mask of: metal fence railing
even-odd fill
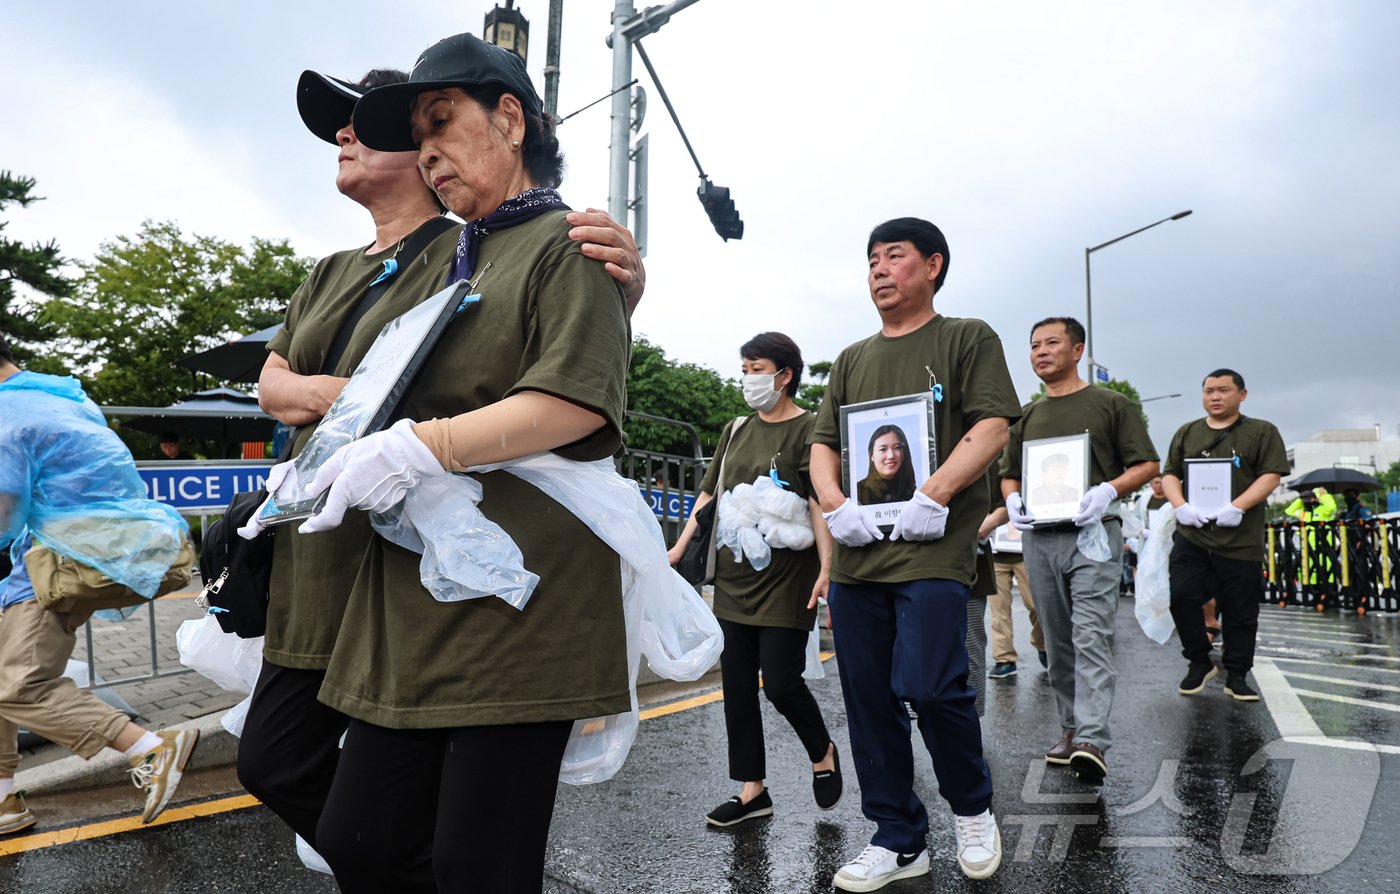
[[[1369,611],[1400,612],[1400,579],[1395,564],[1400,555],[1400,519],[1369,519],[1356,521],[1298,522],[1274,522],[1267,525],[1266,599],[1275,604],[1309,607],[1322,611],[1333,608],[1364,613]]]

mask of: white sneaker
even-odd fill
[[[1001,842],[998,825],[992,813],[989,809],[978,815],[970,817],[954,816],[958,853],[958,863],[966,876],[973,879],[984,879],[990,877],[999,867],[1002,856]]]
[[[855,859],[844,866],[835,874],[833,881],[836,888],[846,891],[857,892],[875,891],[895,880],[927,874],[930,867],[927,849],[920,850],[917,854],[905,855],[874,845],[869,845]]]

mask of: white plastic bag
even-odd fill
[[[1151,514],[1146,544],[1140,554],[1134,588],[1135,596],[1135,615],[1145,635],[1161,645],[1168,640],[1175,628],[1170,612],[1170,592],[1169,561],[1172,544],[1172,535],[1176,526],[1175,516],[1169,504],[1160,507]]]
[[[633,742],[639,722],[635,683],[642,655],[657,674],[679,682],[697,679],[716,663],[724,645],[717,620],[695,590],[669,565],[660,526],[636,483],[618,475],[611,461],[581,462],[565,460],[549,453],[470,469],[473,473],[503,469],[534,485],[577,516],[620,557],[631,705],[629,713],[576,721],[561,767],[560,780],[573,785],[606,781],[620,770]],[[489,522],[474,506],[481,498],[480,484],[463,475],[430,477],[436,488],[418,500],[426,508],[429,497],[442,512],[418,512],[414,506],[392,518],[373,516],[376,531],[395,524],[400,545],[435,544],[431,554],[424,548],[423,577],[454,583],[459,575],[472,580],[497,574],[514,581],[533,576],[508,554],[521,555],[506,532],[486,533]],[[461,504],[470,502],[479,520],[461,528]],[[484,537],[490,542],[490,558],[477,548],[477,540]],[[416,488],[411,489],[405,503],[413,502]]]
[[[262,658],[263,638],[242,639],[231,633],[224,633],[213,615],[207,614],[199,618],[183,622],[177,630],[176,641],[181,663],[203,675],[227,691],[243,695],[251,695],[260,671]]]
[[[1077,538],[1077,548],[1086,558],[1096,562],[1107,562],[1112,558],[1105,526],[1101,521],[1096,521],[1081,528]]]
[[[805,680],[817,680],[825,678],[826,674],[820,653],[820,617],[819,615],[807,640],[805,668],[802,675]]]
[[[331,869],[324,859],[299,835],[295,835],[296,851],[304,866],[310,869],[329,875],[333,874]]]
[[[716,544],[731,549],[736,562],[746,560],[756,570],[764,570],[771,562],[771,549],[778,548],[799,550],[809,548],[814,542],[809,509],[805,499],[783,488],[767,476],[760,476],[751,483],[742,483],[721,495],[717,509]]]

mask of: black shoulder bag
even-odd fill
[[[726,446],[725,453],[721,455],[714,498],[695,513],[696,531],[676,568],[679,574],[688,582],[695,585],[705,585],[713,582],[716,572],[717,549],[716,538],[717,509],[720,498],[725,491],[724,461],[729,446],[748,417],[739,417],[734,422]]]
[[[265,635],[275,531],[266,529],[254,540],[245,540],[237,534],[268,497],[266,488],[234,495],[221,519],[212,524],[206,534],[200,559],[200,571],[204,586],[196,602],[215,617],[223,630],[243,638],[253,638]],[[339,330],[321,365],[320,374],[332,373],[343,356],[356,326],[394,281],[391,273],[374,281]],[[432,240],[456,224],[445,218],[439,218],[422,226],[404,242],[394,258],[395,270],[405,268]],[[299,430],[292,431],[277,459],[278,463],[288,461]]]

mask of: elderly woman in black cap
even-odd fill
[[[316,834],[316,845],[346,892],[538,891],[562,756],[575,721],[631,710],[619,558],[581,520],[526,481],[501,470],[471,475],[485,491],[480,509],[512,537],[539,583],[522,611],[495,597],[438,603],[421,585],[418,555],[373,535],[358,568],[320,694],[321,702],[351,718],[332,789]],[[617,284],[569,239],[568,211],[556,191],[563,164],[553,129],[519,58],[466,34],[433,45],[419,59],[407,83],[370,90],[355,107],[354,127],[362,143],[388,153],[417,149],[420,173],[450,210],[465,219],[447,281],[471,280],[482,299],[453,322],[403,398],[399,423],[339,450],[319,471],[312,489],[328,488],[326,507],[300,529],[304,532],[332,529],[347,509],[387,510],[426,477],[551,451],[567,459],[607,459],[621,446],[629,340],[625,303]],[[365,319],[389,319],[412,304],[388,295]],[[364,349],[373,336],[365,325],[351,337],[351,349]],[[425,862],[433,879],[420,881]]]
[[[444,207],[418,172],[416,151],[378,151],[359,141],[350,116],[365,90],[406,82],[406,73],[382,68],[353,84],[308,70],[297,86],[298,109],[310,132],[339,148],[336,188],[370,212],[375,229],[372,243],[323,258],[292,298],[284,327],[272,341],[259,384],[262,408],[286,424],[299,426],[291,455],[299,453],[384,322],[382,306],[400,311],[439,290],[452,267],[461,226],[443,217]],[[350,512],[336,531],[313,537],[280,536],[275,544],[263,665],[240,743],[237,768],[243,785],[315,847],[316,831],[339,757],[339,741],[350,720],[344,713],[317,700],[360,562],[372,538],[366,513]],[[581,253],[605,265],[588,264],[600,273],[604,268],[622,284],[632,307],[641,295],[645,275],[632,237],[606,214],[591,211],[568,214],[567,238],[579,241]],[[432,884],[430,867],[424,865],[421,881]]]

